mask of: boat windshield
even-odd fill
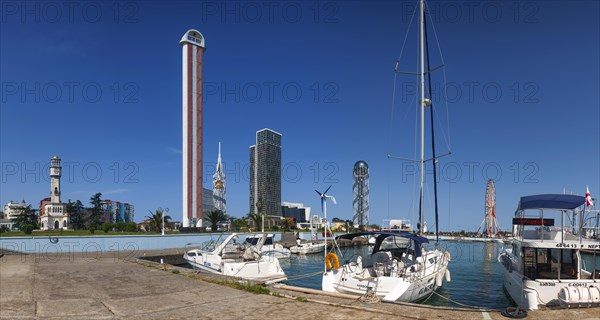
[[[222,234],[218,236],[218,237],[214,239],[211,237],[211,239],[201,243],[200,244],[199,248],[203,251],[207,252],[211,252],[213,251],[226,240],[229,236],[228,234]]]
[[[245,242],[250,244],[253,245],[257,245],[259,242],[261,238],[260,236],[252,236],[247,238],[246,238]],[[269,235],[266,240],[264,244],[265,245],[272,245],[273,243],[273,237]]]
[[[410,239],[404,237],[398,236],[387,236],[381,243],[380,247],[375,249],[373,253],[381,251],[387,251],[391,253],[393,257],[400,259],[403,253],[414,254],[414,242]]]

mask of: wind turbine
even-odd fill
[[[315,189],[315,190],[319,195],[321,199],[321,205],[324,216],[325,224],[324,235],[325,251],[324,249],[325,256],[325,260],[326,260],[328,252],[327,247],[327,236],[330,231],[326,217],[326,207],[327,199],[331,199],[335,205],[336,204],[337,204],[334,196],[330,196],[326,194],[332,186],[331,185],[322,193]],[[326,264],[325,266],[325,272],[327,271]]]
[[[330,196],[326,194],[332,186],[330,184],[330,187],[329,187],[322,193],[315,189],[315,190],[319,195],[321,199],[321,205],[325,220],[326,218],[326,212],[327,214],[326,207],[327,199],[331,199],[335,205],[336,204],[337,204],[336,200],[334,196]]]

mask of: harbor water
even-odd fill
[[[446,249],[451,253],[452,257],[449,267],[451,274],[451,282],[447,282],[423,303],[440,306],[461,306],[451,301],[470,306],[475,306],[493,309],[503,309],[514,304],[506,295],[502,287],[502,279],[501,266],[497,261],[497,257],[503,247],[502,243],[486,242],[466,242],[440,241],[439,246]],[[319,274],[303,278],[301,276],[324,270],[324,253],[302,256],[292,255],[291,259],[281,259],[280,263],[285,272],[292,280],[288,280],[286,284],[320,290],[322,275]],[[348,260],[353,261],[357,256],[371,253],[372,247],[367,246],[341,248],[343,257],[340,257],[340,263]]]

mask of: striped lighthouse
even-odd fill
[[[183,36],[179,42],[182,48],[182,125],[183,129],[182,150],[183,212],[183,227],[202,227],[202,183],[203,179],[202,164],[202,76],[203,54],[205,47],[205,41],[203,35],[195,29],[190,29]]]

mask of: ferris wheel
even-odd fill
[[[477,232],[481,229],[482,225],[484,227],[483,232],[484,237],[495,237],[500,230],[497,223],[495,211],[496,211],[496,197],[495,186],[494,182],[491,178],[487,183],[486,187],[485,202],[485,214],[484,219]]]

